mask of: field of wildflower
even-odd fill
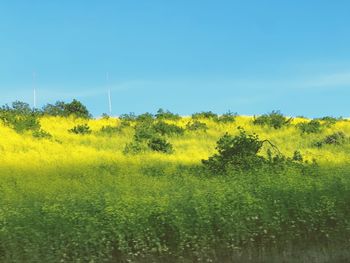
[[[350,122],[345,119],[324,118],[313,122],[305,117],[287,119],[278,128],[265,120],[254,117],[230,115],[227,120],[208,114],[198,114],[193,116],[170,118],[148,114],[139,116],[104,117],[96,119],[73,116],[53,116],[41,115],[37,118],[41,130],[34,132],[30,129],[18,131],[5,120],[0,125],[0,262],[347,262],[350,258],[350,142]],[[265,161],[261,167],[226,168],[220,173],[206,168],[204,160],[218,153],[217,142],[226,134],[228,138],[236,138],[243,129],[247,135],[257,134],[260,140],[269,141],[257,154]],[[274,156],[276,151],[287,161],[272,165],[267,160],[271,151]],[[152,132],[158,134],[156,140],[150,134],[149,125],[157,125]]]

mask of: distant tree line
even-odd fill
[[[91,118],[92,116],[85,105],[78,100],[74,99],[72,102],[68,103],[62,101],[58,101],[53,104],[47,104],[40,109],[32,109],[29,104],[24,102],[18,101],[12,102],[11,106],[7,105],[2,106],[0,110],[1,114],[8,113],[6,114],[11,114],[19,116],[22,115],[22,116],[27,115],[40,116],[44,115],[49,116],[59,116],[64,117],[73,116],[81,118]]]

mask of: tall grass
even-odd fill
[[[292,125],[278,129],[253,125],[251,117],[237,117],[235,122],[218,124],[211,120],[200,120],[208,125],[208,131],[187,131],[181,136],[172,136],[168,138],[176,151],[172,154],[164,154],[151,151],[134,155],[123,155],[124,146],[133,138],[133,127],[126,127],[117,134],[103,134],[99,132],[104,125],[116,126],[121,122],[117,119],[86,120],[73,118],[45,117],[40,120],[42,128],[52,134],[52,139],[36,139],[29,133],[19,134],[4,125],[0,129],[0,262],[211,262],[328,262],[350,259],[349,249],[350,229],[350,145],[314,147],[312,143],[336,131],[350,135],[350,122],[341,121],[317,134],[302,134],[294,125],[302,120],[294,120]],[[298,149],[307,160],[317,159],[318,166],[302,174],[290,168],[276,172],[261,170],[246,172],[234,172],[227,176],[210,175],[200,168],[201,161],[214,153],[216,140],[226,132],[235,134],[239,125],[249,132],[255,132],[263,139],[268,139],[278,146],[283,154],[290,156]],[[92,134],[78,135],[67,132],[74,126],[87,123],[91,128]],[[189,118],[169,122],[185,128]]]

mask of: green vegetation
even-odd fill
[[[282,114],[278,111],[273,111],[270,113],[259,116],[253,120],[253,124],[258,125],[264,126],[265,125],[271,127],[272,127],[275,129],[279,129],[288,124],[292,119],[293,118],[288,119]]]
[[[155,114],[126,114],[116,118],[89,119],[86,114],[79,118],[80,106],[68,114],[49,114],[42,110],[31,110],[28,105],[18,103],[2,108],[0,128],[0,262],[348,262],[350,258],[350,157],[350,123],[341,118],[329,126],[325,120],[289,119],[276,111],[256,118],[239,116],[235,114],[217,115],[211,112],[203,112],[190,117],[182,117],[161,109]],[[30,116],[36,121],[19,129],[16,123],[24,116]]]

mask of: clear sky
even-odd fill
[[[346,0],[235,0],[178,0],[174,1],[138,0],[113,1],[67,0],[54,1],[32,0],[1,0],[0,5],[0,104],[9,103],[14,100],[22,100],[32,104],[32,88],[36,85],[39,106],[59,100],[69,101],[75,97],[86,104],[95,116],[108,111],[107,89],[112,89],[113,114],[132,112],[138,113],[147,111],[154,112],[161,107],[184,115],[199,111],[210,110],[220,113],[230,110],[242,114],[259,114],[278,109],[288,115],[302,115],[312,117],[327,115],[340,116],[350,116],[350,1]],[[34,70],[36,74],[35,84],[32,77]],[[105,79],[109,71],[109,82]]]

